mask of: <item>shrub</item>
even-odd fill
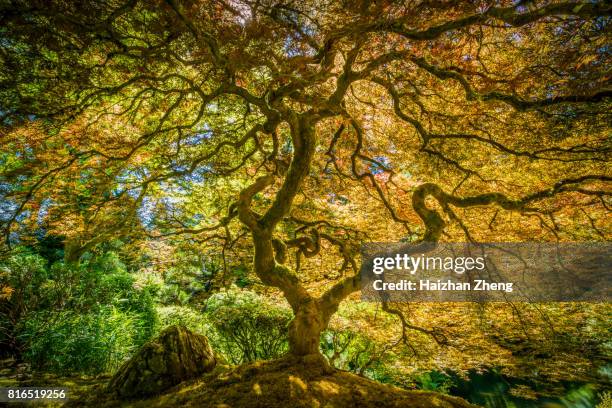
[[[145,287],[141,290],[133,289],[127,293],[125,298],[120,299],[111,304],[135,319],[136,335],[134,339],[135,346],[139,347],[155,335],[158,324],[158,317],[156,307],[155,299],[150,289]]]
[[[325,331],[321,337],[320,347],[323,354],[329,359],[330,363],[337,368],[349,371],[372,378],[378,379],[382,381],[385,374],[383,369],[388,357],[387,349],[382,347],[369,337],[353,330],[330,330]]]
[[[93,373],[112,371],[134,349],[141,345],[152,336],[157,325],[157,317],[154,300],[147,286],[137,290],[134,286],[134,279],[116,254],[109,252],[87,259],[80,265],[56,262],[48,268],[44,258],[21,250],[0,263],[0,343],[2,350],[11,355],[19,355],[37,368],[64,373],[74,372]]]
[[[454,384],[452,378],[445,374],[441,372],[437,371],[427,371],[419,374],[415,376],[415,379],[418,389],[425,390],[434,391],[447,394],[449,393],[450,389]]]
[[[206,319],[204,314],[200,313],[189,307],[179,306],[163,306],[157,308],[157,312],[159,321],[159,330],[161,331],[172,325],[183,325],[192,331],[207,336],[214,330]]]
[[[13,354],[18,352],[20,345],[17,338],[17,327],[21,321],[27,318],[31,311],[36,310],[47,302],[46,290],[47,274],[45,267],[46,262],[42,257],[27,252],[23,252],[12,255],[0,263],[0,349],[5,353]]]
[[[213,345],[227,360],[235,364],[259,360],[278,358],[288,350],[288,325],[292,318],[292,312],[288,307],[284,307],[270,303],[252,292],[233,289],[210,296],[206,306],[206,312],[208,319],[215,329],[215,333],[211,333],[211,341]]]
[[[135,339],[138,335],[138,325],[134,323],[136,317],[111,306],[103,306],[97,310],[79,314],[72,311],[64,311],[57,313],[37,313],[26,321],[21,334],[25,343],[29,346],[24,355],[24,359],[32,364],[34,368],[63,374],[76,372],[88,374],[95,374],[114,371],[133,351],[136,347]]]
[[[125,266],[114,252],[106,252],[85,261],[79,265],[56,262],[50,268],[50,278],[57,282],[61,282],[61,297],[66,300],[64,308],[86,311],[98,304],[112,304],[130,297],[134,290],[134,278],[127,270]]]

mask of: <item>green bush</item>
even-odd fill
[[[155,308],[155,300],[150,287],[135,288],[135,277],[129,273],[117,254],[113,252],[106,252],[92,258],[77,267],[73,265],[67,265],[61,262],[51,265],[51,276],[59,282],[65,283],[63,296],[66,300],[62,309],[88,314],[102,307],[113,307],[131,319],[135,330],[134,343],[135,347],[141,346],[154,335],[157,324],[157,314]]]
[[[49,313],[45,312],[37,313],[26,321],[21,334],[24,342],[29,346],[24,354],[24,359],[29,362],[37,369],[64,374],[75,373],[95,374],[114,371],[125,359],[129,357],[136,347],[136,339],[138,335],[138,326],[135,322],[136,317],[111,306],[103,306],[98,310],[87,313],[76,313],[72,311],[64,311],[57,313]]]
[[[200,313],[189,307],[179,306],[162,306],[157,308],[157,313],[159,321],[159,329],[160,331],[171,325],[183,325],[194,332],[209,336],[214,329],[210,324],[202,313]]]
[[[183,306],[188,304],[190,300],[190,295],[179,285],[175,283],[167,283],[161,287],[159,291],[159,299],[162,304]]]
[[[154,298],[149,287],[135,288],[133,277],[115,253],[108,252],[87,258],[79,265],[56,262],[49,267],[43,257],[21,250],[0,262],[0,348],[6,354],[23,358],[37,368],[62,373],[76,372],[96,373],[114,370],[123,359],[152,336],[157,326],[157,317]]]
[[[415,381],[417,385],[418,389],[425,390],[434,391],[442,393],[448,394],[450,389],[454,384],[453,379],[444,373],[437,371],[429,371],[427,372],[423,372],[415,376]]]
[[[127,315],[132,316],[136,319],[135,324],[137,329],[135,339],[135,346],[139,347],[154,336],[159,325],[155,299],[148,287],[141,290],[132,290],[125,299],[121,299],[118,303],[118,308],[126,313]]]
[[[384,374],[381,370],[386,362],[387,356],[384,349],[368,336],[362,334],[352,330],[327,330],[321,335],[320,347],[322,352],[336,368],[349,371],[372,378],[380,379],[382,383]]]
[[[99,304],[113,304],[119,302],[124,302],[135,292],[133,276],[128,271],[115,252],[107,252],[86,260],[79,265],[56,262],[51,266],[49,274],[51,280],[62,283],[58,296],[64,299],[64,308],[86,311]]]
[[[214,348],[219,352],[230,362],[237,364],[253,361],[277,358],[286,353],[288,346],[287,330],[293,314],[289,308],[272,304],[252,292],[234,289],[211,296],[206,304],[206,312],[207,318],[215,329],[209,336]]]
[[[18,341],[17,327],[21,321],[27,319],[31,312],[46,306],[50,303],[48,294],[49,290],[47,276],[47,272],[45,268],[46,262],[42,257],[28,252],[21,252],[8,257],[0,262],[0,346],[1,354],[17,354],[21,346]]]

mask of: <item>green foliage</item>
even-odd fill
[[[287,327],[292,318],[292,313],[288,308],[272,304],[254,292],[234,288],[224,292],[215,294],[207,300],[204,312],[199,312],[188,306],[158,306],[157,311],[159,322],[158,330],[162,330],[171,325],[181,324],[193,331],[207,336],[214,350],[227,361],[236,364],[258,360],[278,358],[286,352],[288,347],[287,332]]]
[[[273,304],[253,292],[232,289],[225,292],[216,294],[209,298],[206,309],[206,316],[216,331],[210,335],[213,347],[225,356],[227,360],[235,364],[259,360],[278,358],[286,352],[288,347],[287,331],[288,325],[292,318],[292,313],[289,308]]]
[[[3,289],[4,298],[10,298],[14,300],[18,297],[22,300],[27,299],[32,302],[38,301],[40,297],[38,296],[37,291],[47,278],[47,272],[45,269],[45,260],[38,255],[27,252],[20,252],[8,257],[8,258],[0,263],[0,284]]]
[[[64,283],[70,292],[65,294],[71,303],[72,307],[85,310],[97,304],[106,304],[123,302],[133,294],[133,278],[115,252],[107,252],[90,259],[77,266],[61,262],[53,264],[51,268],[51,273],[54,280]]]
[[[454,383],[452,378],[445,374],[438,371],[430,371],[419,374],[415,378],[416,384],[419,389],[439,392],[447,394]]]
[[[336,368],[353,372],[386,383],[393,382],[388,375],[386,364],[389,363],[389,356],[385,347],[381,348],[379,344],[368,336],[353,330],[326,330],[321,337],[320,347],[322,352]]]
[[[2,301],[3,306],[15,304],[21,312],[12,314],[11,325],[6,313],[1,314],[3,327],[12,327],[12,343],[19,343],[23,359],[37,369],[66,374],[76,372],[92,374],[112,371],[135,350],[159,331],[170,325],[181,324],[194,331],[208,336],[215,350],[229,362],[237,363],[279,357],[287,351],[287,327],[292,317],[291,310],[266,301],[255,293],[236,288],[213,296],[207,300],[204,312],[199,312],[189,305],[189,295],[183,290],[176,267],[169,272],[169,281],[156,282],[130,273],[116,252],[108,251],[97,255],[86,254],[79,265],[56,262],[48,267],[45,258],[25,252],[12,256],[2,263],[0,282],[6,293]],[[8,336],[3,333],[5,344]]]
[[[47,288],[44,286],[47,280],[46,261],[41,257],[26,251],[17,253],[0,262],[0,350],[10,353],[17,352],[18,346],[16,328],[20,321],[27,318],[30,312],[44,306]]]
[[[238,287],[243,288],[248,287],[251,283],[251,282],[248,275],[248,269],[245,265],[240,265],[232,270],[232,273],[235,277],[235,283]]]
[[[170,283],[162,286],[159,292],[160,301],[162,304],[175,305],[187,305],[190,299],[190,295],[178,284],[174,283]]]
[[[158,318],[155,299],[151,292],[147,287],[139,291],[134,290],[122,305],[121,309],[130,316],[134,316],[136,319],[134,323],[137,329],[134,339],[135,345],[139,347],[155,335],[159,323]]]
[[[159,320],[159,327],[160,331],[171,325],[184,325],[191,331],[208,336],[213,329],[203,313],[196,312],[191,307],[177,306],[161,306],[157,308],[157,312]]]
[[[157,316],[153,294],[150,287],[134,288],[134,279],[116,253],[107,252],[94,256],[88,255],[80,265],[56,262],[47,268],[46,259],[28,252],[17,252],[0,264],[0,285],[2,289],[0,321],[1,327],[0,340],[10,354],[19,355],[35,367],[49,371],[66,373],[71,372],[96,373],[114,370],[123,359],[152,336],[157,326]]]
[[[514,377],[503,374],[500,368],[490,368],[484,371],[471,370],[466,377],[451,371],[441,376],[446,376],[450,383],[450,392],[467,400],[479,406],[490,408],[506,407],[527,408],[539,408],[543,406],[570,408],[594,408],[597,397],[596,393],[597,385],[581,381],[544,382],[528,377]]]
[[[600,401],[598,405],[597,404],[597,408],[612,408],[612,392],[606,391],[599,395]]]
[[[138,335],[138,326],[135,322],[137,317],[113,307],[106,306],[84,314],[76,313],[72,311],[63,311],[55,314],[43,312],[34,315],[26,321],[21,336],[28,346],[24,356],[25,360],[30,362],[34,368],[59,373],[72,373],[77,372],[89,374],[95,374],[114,371],[135,349]]]

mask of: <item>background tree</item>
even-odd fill
[[[8,243],[27,238],[27,232],[43,220],[68,227],[75,248],[69,258],[76,261],[82,251],[140,221],[148,235],[166,239],[193,237],[224,252],[241,245],[253,251],[253,270],[262,283],[281,290],[295,314],[289,328],[289,352],[300,356],[319,353],[319,337],[342,301],[359,289],[357,245],[364,240],[565,240],[608,239],[609,185],[609,4],[602,2],[482,2],[170,1],[161,2],[115,1],[78,3],[4,1],[1,14],[2,183],[4,232]],[[407,341],[407,330],[437,333],[411,324],[399,307],[384,306],[402,321],[401,339]]]

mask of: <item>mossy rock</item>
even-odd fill
[[[108,390],[115,393],[124,398],[142,397],[157,394],[183,381],[197,377],[204,373],[211,371],[217,363],[215,355],[206,337],[192,332],[183,326],[171,326],[163,331],[158,337],[144,345],[133,357],[124,364],[112,378],[108,385]]]

